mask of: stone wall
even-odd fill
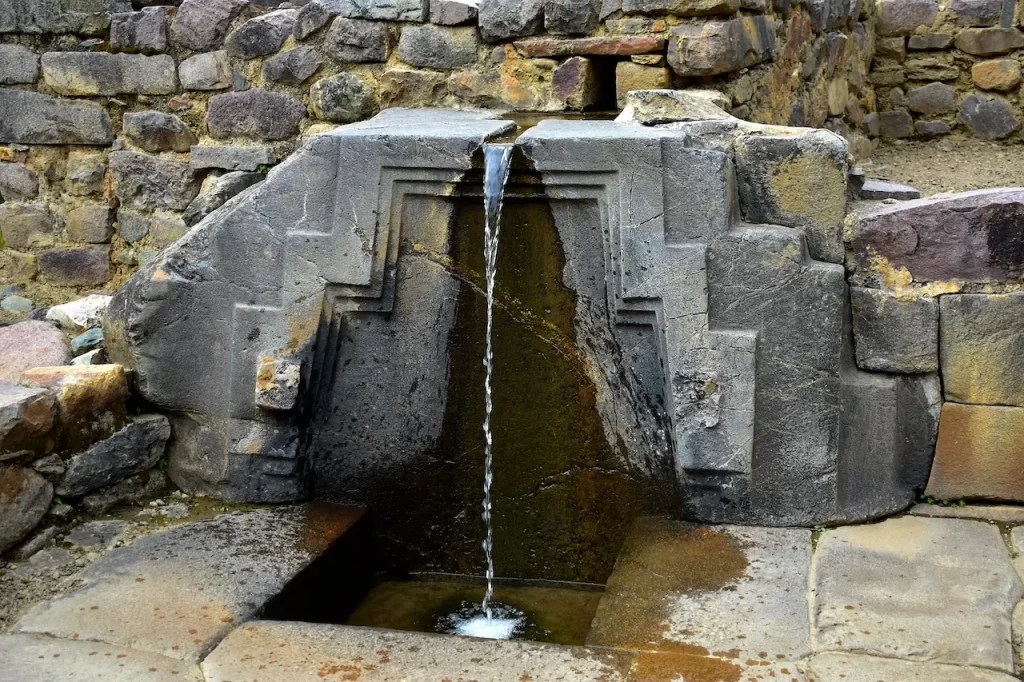
[[[959,130],[990,140],[1018,141],[1024,113],[1020,108],[1021,60],[1024,55],[1024,33],[1020,28],[1024,19],[1016,0],[877,0],[876,51],[870,79],[877,93],[879,114],[867,119],[869,133],[886,138],[935,138]]]
[[[616,109],[627,90],[657,87],[715,87],[727,95],[737,116],[755,121],[831,127],[847,135],[862,152],[867,140],[854,131],[874,105],[867,76],[873,40],[867,12],[858,0],[514,0],[401,0],[393,3],[368,0],[166,0],[8,0],[0,9],[0,280],[21,285],[37,306],[63,301],[84,289],[115,289],[139,266],[232,194],[262,179],[265,170],[294,150],[303,134],[369,117],[384,107],[437,105],[549,112]]]

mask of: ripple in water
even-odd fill
[[[527,617],[525,613],[509,605],[493,602],[489,603],[490,615],[483,611],[481,604],[464,601],[456,612],[439,617],[436,630],[443,633],[478,638],[507,640],[520,637],[525,633],[527,626]]]

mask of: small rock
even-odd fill
[[[232,86],[232,68],[226,51],[220,50],[219,51],[197,54],[182,61],[178,68],[182,89],[204,91],[224,89]]]
[[[110,38],[111,49],[115,51],[127,50],[148,53],[157,53],[164,52],[167,46],[166,19],[170,7],[144,7],[141,11],[115,14],[111,15]]]
[[[895,199],[903,201],[917,199],[921,197],[921,192],[916,188],[906,185],[873,179],[867,179],[859,191],[860,198],[870,200]]]
[[[188,127],[176,116],[155,111],[125,113],[123,121],[123,133],[130,142],[148,152],[155,153],[164,151],[187,152],[199,141]]]
[[[892,139],[896,139],[910,137],[914,134],[913,119],[909,113],[904,111],[886,111],[879,114],[879,129],[881,137]]]
[[[34,307],[33,303],[30,299],[17,295],[4,298],[0,304],[0,308],[6,312],[19,313],[26,313],[31,311]]]
[[[55,526],[49,526],[36,532],[33,536],[24,542],[12,552],[12,559],[16,561],[24,561],[29,559],[34,555],[41,550],[55,538],[59,529]]]
[[[728,99],[717,91],[705,90],[679,90],[660,89],[656,90],[635,90],[627,93],[624,110],[617,120],[621,122],[635,121],[647,125],[683,121],[695,121],[727,119],[730,115],[723,109],[730,106]]]
[[[476,62],[478,42],[477,33],[475,27],[461,27],[453,28],[428,25],[407,27],[402,32],[398,48],[399,59],[414,66],[446,69],[469,65]]]
[[[172,43],[199,52],[215,50],[220,47],[231,23],[247,4],[249,0],[186,0],[178,7],[170,26],[170,38]]]
[[[33,367],[65,365],[70,363],[72,356],[70,346],[64,334],[55,326],[46,322],[36,321],[27,321],[0,328],[0,382],[16,383],[21,377],[24,371]]]
[[[96,443],[86,451],[71,457],[67,462],[67,470],[57,489],[58,495],[76,497],[118,482],[127,476],[147,470],[155,466],[163,454],[171,432],[168,420],[161,415],[141,415],[130,424],[107,439]]]
[[[299,86],[316,72],[323,63],[323,59],[314,48],[307,46],[300,46],[293,49],[265,60],[261,70],[262,76],[265,81],[282,85]]]
[[[116,194],[123,207],[148,209],[162,208],[183,211],[199,191],[199,183],[188,164],[129,151],[115,151],[110,154],[110,173],[114,180]],[[230,95],[216,95],[211,100],[209,108],[213,109],[218,98]]]
[[[136,504],[165,490],[168,484],[167,477],[163,472],[155,469],[147,471],[128,477],[113,485],[90,494],[82,498],[82,505],[87,512],[95,514],[103,513],[116,506],[124,504]]]
[[[979,56],[991,56],[1005,54],[1024,47],[1024,34],[1014,28],[972,28],[960,31],[957,35],[954,44],[956,48],[968,54]]]
[[[65,467],[62,459],[57,455],[52,453],[35,460],[32,464],[32,468],[52,482],[59,479],[65,473]]]
[[[619,106],[626,106],[628,93],[632,91],[655,91],[670,88],[672,84],[671,74],[668,69],[660,66],[648,66],[631,62],[619,62],[616,67],[615,75],[616,99]]]
[[[102,153],[76,150],[71,150],[68,155],[65,184],[71,195],[82,196],[101,193],[105,188],[105,180],[107,169],[106,155]]]
[[[372,88],[363,80],[352,74],[340,72],[340,74],[319,80],[310,88],[310,100],[314,113],[318,119],[339,123],[350,123],[370,117],[377,109]]]
[[[38,257],[39,273],[46,282],[62,286],[95,286],[103,284],[110,278],[110,247],[97,247],[44,250]]]
[[[313,0],[302,6],[296,13],[293,34],[296,40],[303,40],[327,24],[331,17],[337,15],[338,9],[336,4],[325,0]]]
[[[118,209],[118,233],[121,238],[129,244],[133,244],[145,238],[149,232],[150,220],[146,215],[124,209]]]
[[[954,88],[943,83],[931,83],[921,87],[910,89],[906,94],[908,107],[911,111],[931,116],[953,112],[957,107],[957,93]]]
[[[86,331],[76,337],[72,340],[72,350],[75,355],[81,355],[82,353],[96,349],[102,345],[104,341],[103,332],[102,328],[94,328]]]
[[[53,486],[37,473],[29,469],[13,467],[0,468],[0,554],[23,539],[39,522],[45,515],[53,496]]]
[[[104,351],[102,348],[98,348],[87,352],[73,359],[71,365],[76,366],[95,365],[106,364],[106,359]]]
[[[971,71],[972,81],[981,89],[1006,91],[1015,88],[1022,81],[1022,74],[1020,64],[1016,59],[1001,59],[985,61],[974,64]]]
[[[28,84],[35,83],[39,76],[39,57],[29,49],[21,45],[13,44],[0,44],[0,85],[19,84]]]
[[[472,23],[477,18],[479,0],[430,0],[430,22],[439,25],[456,25]]]
[[[290,139],[299,133],[299,124],[306,114],[306,108],[291,95],[267,91],[261,88],[254,88],[243,92],[235,92],[212,96],[208,105],[206,122],[212,137],[220,139],[232,137],[245,137],[253,139],[280,140]],[[186,206],[182,206],[177,210],[183,210]]]
[[[47,513],[48,516],[62,520],[66,520],[72,518],[77,513],[75,507],[72,505],[61,503],[53,505]]]
[[[18,386],[7,383],[0,383],[0,452],[13,452],[26,449],[40,453],[45,452],[52,447],[51,432],[56,422],[57,414],[57,405],[55,396],[49,390]]]
[[[19,163],[0,163],[0,197],[6,202],[14,202],[31,200],[38,196],[38,176],[24,165]]]
[[[580,110],[596,104],[598,93],[597,77],[591,60],[587,58],[578,56],[569,58],[555,69],[552,75],[552,92],[563,104],[568,109]]]
[[[231,198],[249,187],[260,182],[265,179],[265,175],[257,172],[251,172],[235,171],[210,179],[199,195],[187,208],[182,217],[186,225],[190,227],[196,224],[225,203]]]
[[[277,161],[277,157],[271,149],[266,147],[205,146],[194,146],[191,150],[190,166],[195,169],[219,169],[231,171],[256,171],[262,166],[274,165]]]
[[[907,41],[907,47],[911,50],[943,50],[949,47],[953,41],[953,35],[949,33],[927,33],[925,34],[917,34],[911,35]]]
[[[386,27],[383,23],[339,17],[334,20],[328,32],[324,44],[324,51],[332,58],[345,62],[382,62],[386,60],[388,40]]]
[[[113,233],[112,222],[112,209],[106,205],[94,204],[81,206],[68,212],[65,218],[65,228],[68,238],[74,241],[95,244],[109,243],[111,237]]]
[[[67,329],[78,330],[101,326],[103,319],[112,297],[107,295],[93,294],[84,298],[51,307],[47,310],[46,319],[57,323]]]
[[[275,53],[279,50],[292,32],[294,25],[294,10],[278,10],[249,20],[227,36],[224,45],[229,56],[244,59],[250,59]]]
[[[44,207],[36,205],[15,203],[0,204],[0,234],[8,248],[22,249],[46,247],[51,245],[55,242],[54,233],[55,229],[51,215]]]
[[[396,68],[385,71],[380,80],[380,92],[381,108],[404,107],[412,108],[421,107],[429,107],[436,104],[446,94],[447,88],[445,75],[438,72]]]
[[[942,136],[951,133],[950,125],[943,121],[926,121],[920,120],[915,122],[914,126],[916,134],[923,138],[932,138]]]

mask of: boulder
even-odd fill
[[[198,193],[199,184],[189,164],[128,151],[115,151],[109,155],[110,174],[113,178],[115,192],[122,206],[143,209],[163,208],[182,211]],[[215,96],[211,101],[211,110],[214,101],[220,96]]]
[[[18,202],[30,200],[37,197],[39,187],[37,174],[22,164],[5,162],[0,164],[0,197],[5,202]]]
[[[51,432],[56,422],[57,412],[57,404],[55,396],[49,390],[38,388],[31,388],[0,382],[0,454],[27,449],[40,453],[46,453],[54,445]]]
[[[941,348],[943,383],[947,400],[972,404],[1024,406],[1024,327],[1020,323],[1024,310],[1024,293],[1005,294],[949,294],[941,297]]]
[[[50,246],[54,243],[55,235],[55,227],[52,217],[47,209],[43,206],[39,205],[15,203],[0,204],[0,233],[6,246],[17,249],[34,248]]]
[[[248,0],[186,0],[178,7],[170,25],[170,40],[176,45],[198,52],[217,50],[222,44],[231,23],[243,8],[248,5]]]
[[[0,85],[19,84],[28,84],[35,83],[39,76],[39,56],[24,46],[16,44],[0,44]]]
[[[124,136],[133,144],[148,152],[154,153],[166,151],[187,152],[199,141],[192,132],[177,116],[156,111],[129,112],[124,115],[122,131]]]
[[[343,62],[382,62],[386,60],[388,48],[388,38],[386,25],[384,23],[339,17],[334,20],[325,38],[324,49],[328,56]]]
[[[23,372],[22,378],[27,384],[52,389],[56,394],[60,409],[61,431],[58,447],[61,451],[71,453],[84,451],[96,442],[109,438],[126,424],[125,400],[128,393],[124,370],[120,365],[91,365],[87,366],[38,367]]]
[[[478,23],[481,36],[486,42],[501,42],[516,38],[533,35],[540,32],[543,27],[543,16],[545,0],[480,0],[478,11]]]
[[[299,46],[291,50],[271,57],[264,61],[261,70],[261,74],[265,82],[295,87],[299,86],[308,79],[319,69],[323,62],[322,56],[313,48],[308,46]]]
[[[224,45],[229,56],[242,59],[252,59],[277,52],[291,34],[294,27],[294,10],[279,10],[248,20],[227,36]]]
[[[190,227],[199,222],[234,196],[251,186],[264,180],[266,176],[262,173],[252,172],[235,171],[210,179],[197,197],[193,200],[184,213],[182,217],[185,224]]]
[[[58,94],[80,96],[133,94],[164,95],[176,93],[178,87],[177,70],[173,57],[166,55],[149,56],[133,54],[115,54],[96,52],[46,52],[41,59],[43,78],[47,85]]]
[[[65,335],[53,325],[45,322],[30,320],[0,328],[0,382],[14,383],[19,381],[23,372],[33,367],[64,365],[70,363],[72,355],[69,343]]]
[[[103,284],[110,278],[110,246],[60,249],[51,249],[38,254],[39,273],[45,282],[61,286],[95,286]]]
[[[901,373],[934,372],[938,370],[938,332],[939,306],[935,298],[900,297],[884,290],[853,287],[850,292],[857,365],[864,370]]]
[[[406,27],[402,32],[398,47],[398,55],[402,61],[414,66],[442,69],[450,69],[475,63],[477,58],[478,39],[476,27],[445,27],[428,25]]]
[[[228,88],[232,85],[232,68],[226,51],[218,50],[219,51],[196,54],[182,61],[179,67],[179,76],[183,90],[216,90]]]
[[[875,29],[880,36],[904,35],[914,33],[917,28],[931,26],[937,17],[939,9],[938,3],[934,0],[877,0],[875,7],[876,17]]]
[[[80,330],[95,327],[100,325],[106,313],[111,297],[107,295],[93,294],[84,298],[47,308],[46,319],[56,323],[69,330]]]
[[[971,94],[962,101],[958,115],[958,119],[969,127],[976,134],[986,139],[995,140],[1003,139],[1013,134],[1021,128],[1021,123],[1015,114],[1016,109],[1009,101],[997,96],[977,94]]]
[[[277,140],[290,139],[299,133],[299,124],[306,114],[306,108],[294,97],[284,93],[270,92],[260,88],[254,88],[249,90],[216,95],[211,98],[207,109],[206,122],[211,136],[218,139],[241,137],[252,139]]]
[[[53,495],[52,485],[37,473],[29,469],[13,467],[0,467],[0,554],[24,538],[42,519],[49,508]]]
[[[193,146],[191,150],[190,165],[193,169],[210,169],[256,171],[262,166],[272,165],[277,162],[277,155],[268,147],[213,146]]]
[[[96,443],[84,452],[73,455],[66,461],[66,472],[55,489],[59,496],[77,497],[116,483],[130,475],[140,473],[154,467],[163,455],[167,441],[172,433],[167,418],[161,415],[141,415],[111,437]]]
[[[56,98],[40,93],[0,88],[0,110],[5,113],[0,119],[0,143],[10,143],[54,145],[109,145],[113,138],[113,130],[109,116],[102,106],[89,102],[80,102]]]
[[[113,233],[112,222],[112,210],[109,206],[101,204],[88,204],[71,210],[65,217],[65,230],[68,238],[74,241],[95,244],[109,243],[111,237]]]
[[[310,101],[315,116],[321,120],[337,123],[349,123],[365,119],[373,115],[377,107],[372,88],[365,81],[351,73],[340,73],[340,74],[319,80],[310,88]]]
[[[140,11],[115,14],[111,16],[110,39],[111,49],[117,51],[128,51],[148,53],[159,53],[165,51],[167,46],[166,18],[170,9],[169,7],[144,7]]]
[[[668,50],[668,63],[677,74],[687,77],[715,75],[734,72],[770,59],[775,49],[776,35],[774,22],[763,16],[750,16],[726,21],[710,21],[702,23],[681,25],[671,29]]]

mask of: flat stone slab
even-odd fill
[[[276,682],[306,682],[310,680],[358,680],[362,682],[404,682],[408,680],[486,680],[490,682],[554,681],[569,682],[626,682],[634,654],[627,652],[601,652],[579,647],[568,647],[527,642],[482,640],[444,635],[392,631],[358,627],[289,622],[255,621],[234,630],[205,660],[201,666],[207,682],[239,682],[243,680],[266,680]]]
[[[864,183],[859,193],[861,198],[867,200],[883,200],[887,199],[906,200],[921,199],[921,192],[916,188],[907,185],[874,179],[868,179]]]
[[[587,645],[717,656],[723,658],[779,661],[799,658],[811,653],[807,589],[811,558],[811,531],[799,529],[695,525],[655,518],[643,518],[634,523],[601,599]]]
[[[833,653],[823,653],[811,657],[805,664],[808,678],[814,682],[1012,682],[1017,678],[991,670],[951,665],[914,662],[861,655]]]
[[[813,636],[816,650],[834,650],[929,662],[979,666],[1012,672],[1011,612],[1024,591],[1015,573],[998,528],[978,521],[907,516],[877,524],[845,527],[825,532],[818,542],[812,573],[814,577]]]
[[[193,664],[150,653],[142,652],[97,642],[74,640],[60,640],[42,636],[16,634],[0,635],[0,680],[7,682],[141,682],[204,682],[199,669]]]
[[[978,520],[987,520],[1004,523],[1019,524],[1024,524],[1024,506],[1004,505],[988,505],[944,506],[932,504],[916,504],[908,512],[920,516],[973,519]]]
[[[147,535],[124,547],[112,550],[79,574],[84,587],[31,609],[12,629],[17,632],[45,634],[57,637],[105,642],[196,663],[233,628],[252,617],[272,597],[361,517],[361,510],[331,505],[303,505],[229,514]]]

